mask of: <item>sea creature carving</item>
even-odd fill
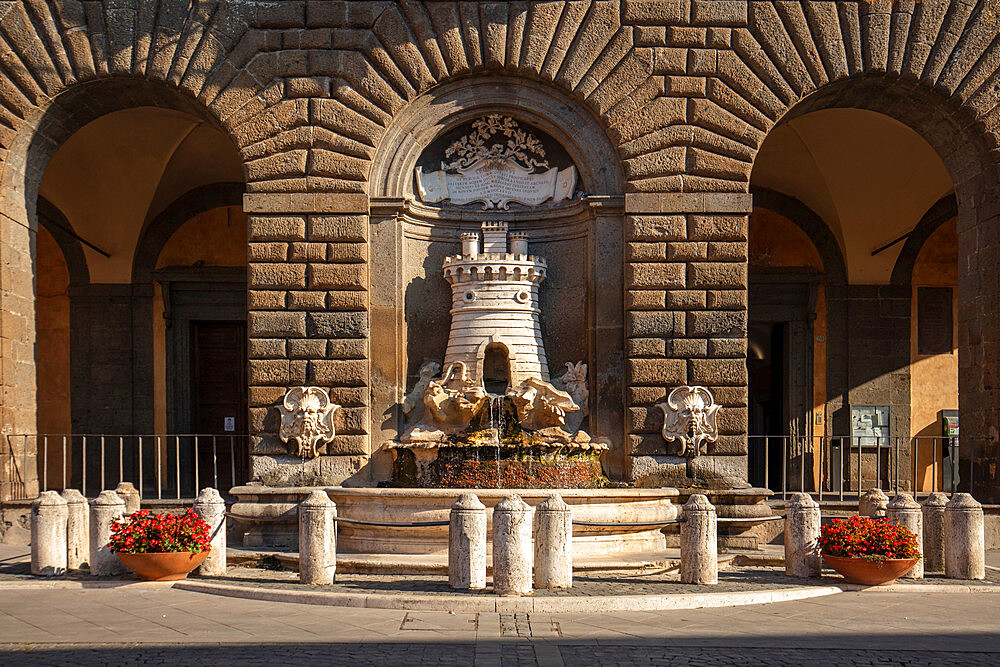
[[[715,404],[713,396],[707,388],[700,386],[684,386],[674,388],[665,401],[656,405],[664,412],[664,421],[662,435],[665,440],[679,443],[677,455],[693,458],[706,451],[706,444],[718,440],[717,416],[720,406]]]
[[[441,370],[441,365],[438,361],[428,360],[421,365],[419,371],[419,378],[413,388],[407,395],[402,404],[402,410],[404,414],[412,420],[418,422],[423,417],[424,409],[423,398],[428,385]]]
[[[481,384],[470,379],[466,363],[458,361],[451,364],[443,376],[438,380],[429,381],[423,397],[424,406],[436,423],[452,429],[465,429],[473,418],[482,408],[487,399],[487,393]]]
[[[297,445],[296,455],[303,457],[312,458],[326,453],[326,447],[335,437],[333,418],[340,406],[332,403],[325,389],[312,386],[297,386],[289,389],[278,408],[281,415],[281,422],[279,436],[283,443],[294,441]]]
[[[556,388],[549,383],[537,378],[529,377],[517,387],[509,390],[507,394],[514,403],[517,410],[518,420],[522,427],[532,430],[565,425],[567,413],[578,412],[580,408],[569,394]]]
[[[588,365],[582,361],[576,363],[566,362],[566,371],[553,385],[569,394],[573,401],[579,408],[579,410],[566,415],[565,429],[570,432],[578,431],[583,419],[587,414],[589,406],[589,390],[587,385]]]

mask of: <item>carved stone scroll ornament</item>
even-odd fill
[[[707,388],[699,386],[680,386],[671,391],[666,401],[656,405],[664,412],[664,422],[662,433],[665,440],[679,443],[677,455],[693,458],[706,451],[705,447],[707,443],[716,441],[718,437],[717,413],[721,406],[715,404],[713,396]]]
[[[441,163],[441,170],[426,172],[419,166],[415,172],[418,192],[422,201],[435,204],[446,199],[457,205],[482,202],[485,209],[508,208],[509,203],[514,202],[530,206],[537,206],[548,200],[558,201],[572,197],[576,183],[576,168],[572,166],[566,169],[549,168],[541,141],[531,133],[521,128],[513,118],[499,114],[491,114],[473,122],[471,131],[446,149],[445,154],[451,161]]]
[[[311,458],[326,453],[326,446],[335,438],[334,415],[341,406],[332,403],[326,391],[318,387],[299,386],[290,388],[284,398],[282,404],[278,406],[281,416],[279,435],[282,442],[296,441],[297,445],[296,455]]]

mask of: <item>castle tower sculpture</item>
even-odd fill
[[[508,250],[507,222],[483,222],[483,245],[480,251],[478,232],[462,233],[462,254],[446,257],[443,265],[444,277],[452,286],[451,326],[444,363],[446,369],[459,361],[464,364],[470,381],[480,384],[490,375],[485,365],[491,347],[505,357],[509,366],[509,385],[514,388],[530,377],[549,382],[549,373],[540,328],[538,297],[539,284],[546,278],[546,259],[528,254],[527,235],[523,233],[512,233]]]
[[[579,413],[587,406],[586,364],[567,364],[568,370],[559,382],[571,393],[551,384],[540,327],[539,288],[548,273],[544,258],[528,254],[527,234],[515,233],[508,235],[506,222],[483,222],[482,233],[462,233],[462,253],[444,258],[443,275],[452,287],[451,327],[443,365],[427,361],[421,369],[421,379],[403,404],[404,412],[413,412],[419,403],[418,420],[401,438],[403,442],[452,442],[446,437],[467,428],[474,417],[499,396],[515,405],[519,425],[530,431],[550,430],[550,435],[568,444],[571,438],[590,443],[589,436],[579,430]],[[572,413],[574,435],[561,430]],[[431,379],[438,370],[443,370],[441,377]]]

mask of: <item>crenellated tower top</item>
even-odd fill
[[[479,382],[496,373],[497,355],[506,360],[508,380],[513,387],[530,376],[548,382],[549,377],[540,328],[538,298],[538,287],[547,275],[547,264],[544,258],[528,254],[528,234],[516,232],[509,235],[509,249],[507,223],[500,221],[482,222],[482,233],[468,232],[461,235],[462,253],[445,258],[443,265],[444,278],[452,285],[453,292],[451,328],[444,366],[463,361],[473,382]],[[488,348],[492,352],[486,360]]]

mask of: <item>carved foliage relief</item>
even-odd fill
[[[484,209],[506,209],[511,202],[534,207],[549,200],[556,201],[572,198],[578,176],[574,166],[561,169],[549,164],[543,143],[535,134],[521,127],[512,117],[492,113],[473,122],[470,131],[452,142],[444,150],[444,160],[440,161],[440,170],[427,170],[423,167],[416,167],[416,180],[419,197],[426,203],[437,203],[447,200],[458,206],[481,201]]]

